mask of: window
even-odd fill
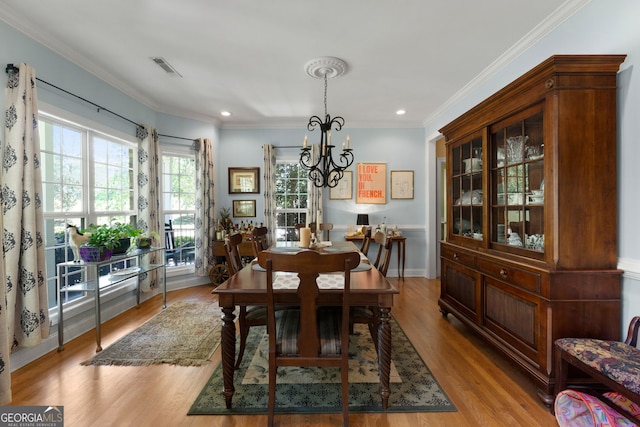
[[[46,281],[48,290],[49,308],[55,307],[57,303],[57,263],[74,260],[68,240],[67,224],[75,225],[81,230],[92,224],[103,224],[117,222],[136,224],[137,196],[133,178],[137,173],[137,164],[135,154],[135,143],[109,135],[83,125],[66,121],[40,112],[39,131],[42,169]],[[84,280],[82,272],[70,270],[69,274],[63,278],[62,288]],[[86,294],[82,291],[64,292],[63,299],[64,303],[82,298]]]
[[[296,233],[295,225],[299,223],[306,223],[306,212],[308,200],[308,178],[306,173],[297,161],[284,161],[276,163],[276,182],[275,186],[276,210],[276,241],[298,241],[297,231]]]
[[[167,249],[166,254],[168,269],[187,266],[192,270],[195,259],[195,208],[196,190],[195,180],[196,174],[195,159],[193,154],[185,154],[165,152],[162,157],[162,195]]]

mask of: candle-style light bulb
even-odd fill
[[[349,149],[350,147],[350,139],[349,135],[347,135],[346,140],[346,148]]]
[[[307,148],[307,136],[305,135],[303,143],[303,148]]]

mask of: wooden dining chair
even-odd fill
[[[260,252],[269,248],[268,239],[268,231],[267,227],[255,227],[252,231],[252,244],[254,255],[256,258]]]
[[[225,256],[227,263],[227,267],[229,271],[229,277],[233,275],[239,271],[243,267],[239,249],[240,244],[242,243],[243,237],[241,233],[230,235],[225,239]]]
[[[368,251],[370,246],[372,234],[372,228],[369,226],[366,226],[362,227],[362,232],[364,237],[363,240],[360,250],[360,252],[366,256],[368,255]]]
[[[238,318],[240,335],[240,347],[238,357],[234,368],[237,370],[242,360],[246,344],[248,334],[250,326],[257,326],[266,325],[266,308],[258,306],[240,306]],[[239,247],[243,240],[243,235],[240,233],[228,236],[225,240],[225,256],[230,277],[237,273],[243,267],[239,251]]]
[[[267,285],[267,316],[269,335],[269,380],[268,425],[273,427],[277,370],[278,366],[291,366],[322,367],[333,366],[341,368],[343,425],[349,426],[348,397],[349,315],[350,292],[350,271],[360,263],[360,255],[356,252],[321,254],[314,251],[302,251],[294,254],[263,251],[258,256],[259,265],[266,269]],[[274,274],[277,271],[297,273],[299,283],[296,294],[299,300],[299,308],[276,311],[276,305],[278,290],[274,288]],[[318,302],[320,274],[339,271],[344,272],[344,291],[341,295],[341,307],[319,307]]]
[[[318,228],[318,231],[322,233],[322,240],[325,241],[330,241],[330,232],[333,228],[334,227],[332,223],[321,223]],[[326,230],[326,239],[324,233]]]
[[[378,312],[376,308],[371,306],[355,306],[351,308],[350,331],[353,335],[354,330],[353,326],[359,323],[367,325],[374,344],[377,346]],[[377,232],[374,239],[378,246],[376,258],[373,264],[384,277],[386,277],[391,257],[393,240],[381,232]]]
[[[378,249],[377,253],[376,258],[373,264],[386,278],[391,256],[393,241],[390,237],[381,232],[377,232],[374,237],[374,241],[378,244]]]

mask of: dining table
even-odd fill
[[[266,272],[254,259],[212,292],[218,295],[219,305],[222,309],[221,348],[223,379],[223,392],[227,409],[232,409],[232,399],[235,391],[234,382],[236,337],[235,312],[237,306],[246,306],[267,305],[267,283]],[[361,254],[361,262],[350,274],[350,305],[370,307],[378,318],[377,343],[379,378],[379,387],[383,409],[387,409],[390,392],[389,378],[391,363],[391,350],[392,342],[390,321],[394,295],[399,293],[398,289],[392,284]],[[352,242],[337,241],[335,242],[323,242],[313,249],[296,247],[297,242],[287,245],[275,245],[267,250],[294,253],[303,250],[314,250],[324,253],[352,251],[359,251]],[[318,305],[341,305],[343,290],[339,286],[319,286]],[[295,287],[282,287],[275,295],[277,304],[290,306],[299,304]]]

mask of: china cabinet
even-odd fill
[[[109,260],[94,262],[66,262],[57,264],[58,331],[59,352],[64,350],[64,315],[63,304],[73,299],[88,294],[93,297],[95,309],[95,316],[97,352],[101,351],[101,294],[118,285],[124,285],[126,281],[134,280],[136,288],[136,304],[140,305],[141,280],[151,279],[151,273],[157,274],[155,279],[162,287],[163,308],[166,308],[166,260],[164,247],[152,247],[147,249],[137,249],[129,250],[125,255],[112,256]]]
[[[447,230],[441,249],[442,276],[439,306],[443,315],[454,315],[521,367],[538,385],[540,396],[547,405],[553,402],[554,373],[552,352],[554,340],[561,337],[593,337],[616,340],[620,338],[620,285],[621,271],[617,270],[616,223],[616,75],[625,55],[557,55],[548,59],[440,130],[447,140]]]

